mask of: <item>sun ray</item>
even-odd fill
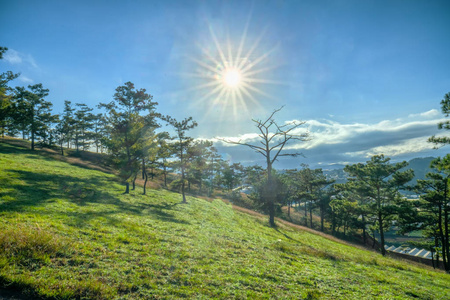
[[[236,90],[231,90],[231,95],[233,107],[233,115],[235,118],[236,121],[237,111],[237,106],[236,101],[237,103],[236,94]]]
[[[265,59],[273,52],[278,48],[278,44],[277,46],[273,47],[270,51],[266,52],[262,55],[256,59],[246,66],[242,68],[242,72],[246,72],[248,70],[252,68],[256,65],[258,64]]]
[[[184,72],[175,72],[173,74],[187,78],[194,78],[205,79],[209,79],[211,80],[216,78],[216,74],[212,74],[197,72],[198,73]]]
[[[280,66],[274,65],[273,66],[269,66],[260,68],[259,69],[251,70],[251,69],[245,72],[242,72],[245,77],[251,77],[258,74],[271,71],[276,69]]]
[[[241,105],[243,108],[245,114],[249,113],[248,112],[247,105],[242,94],[243,89],[238,89],[236,92],[238,96],[239,101]]]
[[[244,80],[243,81],[243,82],[250,83],[263,83],[279,85],[289,85],[285,82],[272,80],[266,79],[248,78]]]
[[[225,62],[226,60],[225,56],[216,37],[213,30],[211,26],[209,26],[210,32],[212,36],[214,43],[220,56],[222,60],[222,62]]]
[[[213,106],[212,107],[221,103],[221,99],[223,98],[225,93],[226,93],[226,90],[225,89],[221,89],[219,94],[216,97],[213,102]]]
[[[225,92],[224,88],[223,90],[222,88],[215,98],[211,101],[212,103],[212,105],[208,105],[208,108],[205,114],[205,118],[209,116],[210,115],[212,110],[217,107],[217,105],[221,103],[220,99],[222,98]]]
[[[250,13],[246,23],[244,29],[239,45],[236,57],[237,57],[239,64],[238,66],[236,63],[236,68],[240,69],[240,64],[239,60],[243,61],[244,59],[241,58],[241,56],[244,46],[247,35],[248,29],[250,23],[251,13]]]
[[[253,44],[249,51],[246,53],[245,57],[251,57],[251,56],[255,50],[257,48],[265,33],[266,29],[263,30],[263,31],[257,39]],[[245,63],[245,61],[242,61],[237,67],[237,68],[242,69]]]
[[[284,83],[273,79],[270,72],[279,67],[274,63],[272,54],[279,49],[278,45],[265,51],[261,45],[267,30],[266,26],[259,35],[251,36],[250,31],[250,15],[238,39],[234,39],[230,31],[221,29],[219,36],[210,23],[207,28],[212,42],[209,46],[198,46],[202,56],[189,58],[199,67],[190,76],[197,79],[197,83],[188,90],[197,92],[195,103],[205,108],[205,118],[214,113],[222,120],[226,116],[235,120],[240,119],[243,114],[247,116],[254,109],[262,109],[262,99],[274,99],[268,92],[266,86],[270,84],[275,85]]]
[[[215,86],[216,85],[222,88],[223,87],[219,85],[221,84],[215,81],[211,81],[200,85],[194,86],[190,88],[186,89],[186,91],[193,91],[200,90]]]
[[[229,64],[225,67],[231,68],[235,67],[234,65],[232,52],[230,38],[229,39],[229,35],[227,32],[227,44],[228,56],[228,60],[227,64]]]
[[[243,87],[241,90],[248,98],[249,99],[253,102],[254,105],[258,106],[259,109],[261,105],[260,104],[255,98],[248,90],[246,87]]]
[[[202,61],[195,58],[191,58],[192,60],[201,66],[215,73],[218,73],[217,69],[214,67]]]
[[[198,102],[202,103],[203,102],[207,100],[208,98],[213,96],[219,92],[223,90],[223,87],[219,85],[217,87],[212,90],[211,91],[200,98],[199,97]]]
[[[203,54],[206,55],[207,59],[214,63],[214,65],[220,65],[221,62],[213,57],[206,49],[206,48],[199,46]]]
[[[275,100],[275,98],[267,93],[262,91],[259,89],[253,86],[246,83],[243,83],[244,86],[248,89],[253,91],[254,92],[271,99]]]

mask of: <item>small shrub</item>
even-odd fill
[[[319,291],[315,290],[308,290],[304,299],[306,300],[321,299],[322,297],[321,298],[322,294]]]

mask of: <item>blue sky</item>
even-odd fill
[[[0,44],[10,49],[0,64],[0,71],[11,70],[22,74],[11,85],[42,84],[51,91],[48,100],[53,101],[55,112],[62,112],[64,100],[92,105],[111,100],[116,87],[130,80],[139,88],[145,88],[159,104],[158,111],[181,119],[191,115],[200,125],[191,135],[199,138],[236,137],[256,143],[252,118],[261,119],[277,108],[286,105],[277,115],[277,121],[304,120],[312,136],[311,142],[290,145],[293,150],[304,152],[306,158],[286,159],[276,164],[277,168],[294,168],[303,163],[327,168],[331,165],[367,161],[372,154],[384,153],[397,161],[415,157],[444,155],[448,149],[432,150],[426,139],[437,132],[436,123],[443,118],[438,103],[450,89],[450,1],[281,1],[19,1],[0,1]],[[249,71],[247,93],[235,98],[212,91],[217,83],[211,77],[220,63],[239,59]],[[249,163],[262,161],[257,154],[243,147],[233,147],[217,142],[217,148],[231,160]],[[220,49],[226,58],[220,57]]]

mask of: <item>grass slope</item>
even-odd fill
[[[117,184],[111,175],[43,157],[20,147],[0,143],[0,286],[15,288],[32,297],[67,299],[122,299],[221,298],[262,299],[267,298],[304,299],[375,299],[448,299],[450,294],[450,276],[390,259],[280,224],[277,229],[269,228],[266,219],[236,211],[230,205],[218,200],[210,202],[188,196],[188,204],[180,204],[181,195],[163,190],[150,190],[146,196],[141,195],[141,189],[122,196],[123,187]]]

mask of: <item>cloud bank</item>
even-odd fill
[[[433,109],[428,111],[393,120],[385,120],[375,123],[352,123],[346,124],[326,119],[316,120],[307,120],[304,127],[298,129],[296,133],[310,132],[311,141],[291,143],[285,150],[291,152],[300,152],[304,154],[304,158],[289,158],[281,159],[277,164],[276,168],[296,168],[303,162],[315,167],[320,166],[325,167],[367,161],[372,155],[383,154],[395,160],[407,160],[415,157],[444,155],[444,150],[433,150],[433,144],[427,142],[428,138],[434,134],[443,135],[450,134],[437,130],[437,123],[443,120],[442,116],[438,110]],[[234,161],[239,161],[247,164],[264,162],[262,157],[247,147],[224,143],[221,139],[239,141],[252,144],[259,143],[257,133],[248,133],[235,137],[225,137],[213,139],[219,151],[226,154]]]

